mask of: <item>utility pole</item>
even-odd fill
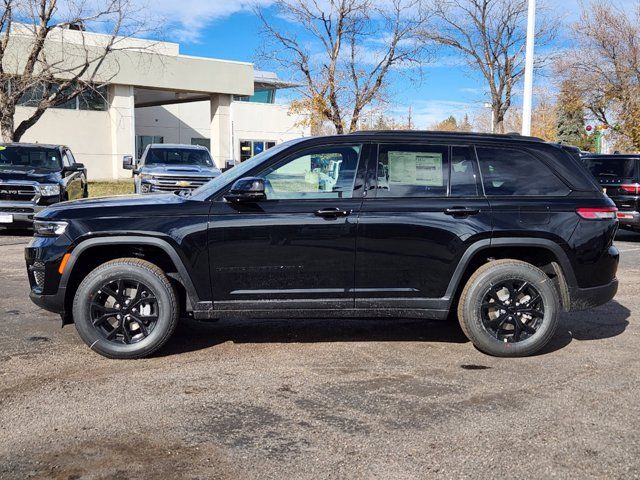
[[[523,118],[522,123],[523,127],[522,131],[522,135],[527,136],[531,135],[532,112],[533,96],[533,79],[534,61],[535,39],[535,30],[536,0],[528,0],[528,23],[527,32],[524,86]]]

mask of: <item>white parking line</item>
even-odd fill
[[[623,249],[619,248],[619,251],[622,253],[637,251],[640,251],[640,247],[636,247],[638,248]]]

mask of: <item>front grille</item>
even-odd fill
[[[3,213],[25,213],[30,214],[34,213],[34,209],[33,208],[13,207],[6,207],[0,206],[0,214]]]
[[[152,187],[152,191],[161,191],[172,192],[178,190],[193,190],[205,184],[210,180],[209,178],[195,177],[166,177],[153,177],[157,181]],[[187,182],[187,185],[181,185],[182,182]]]
[[[0,183],[0,201],[32,201],[36,194],[35,186],[31,185],[5,184]]]

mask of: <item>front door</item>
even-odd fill
[[[490,239],[492,218],[488,203],[482,192],[474,147],[425,144],[390,144],[379,145],[377,161],[372,163],[367,182],[367,194],[362,208],[358,229],[358,243],[356,267],[356,308],[374,308],[444,310],[448,309],[447,288],[457,266],[468,247],[478,239]]]
[[[338,144],[331,146],[310,147],[293,153],[285,153],[246,176],[257,176],[265,179],[267,200],[252,204],[230,204],[219,198],[213,202],[209,233],[209,244],[214,310],[222,311],[251,309],[256,312],[278,309],[320,309],[353,308],[353,298],[356,230],[364,183],[364,167],[360,158],[366,158],[366,148],[358,144]]]

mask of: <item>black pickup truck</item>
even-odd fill
[[[87,173],[83,164],[76,162],[68,147],[56,145],[30,144],[0,144],[0,228],[32,228],[34,214],[46,207],[62,201],[88,197],[87,180]]]

